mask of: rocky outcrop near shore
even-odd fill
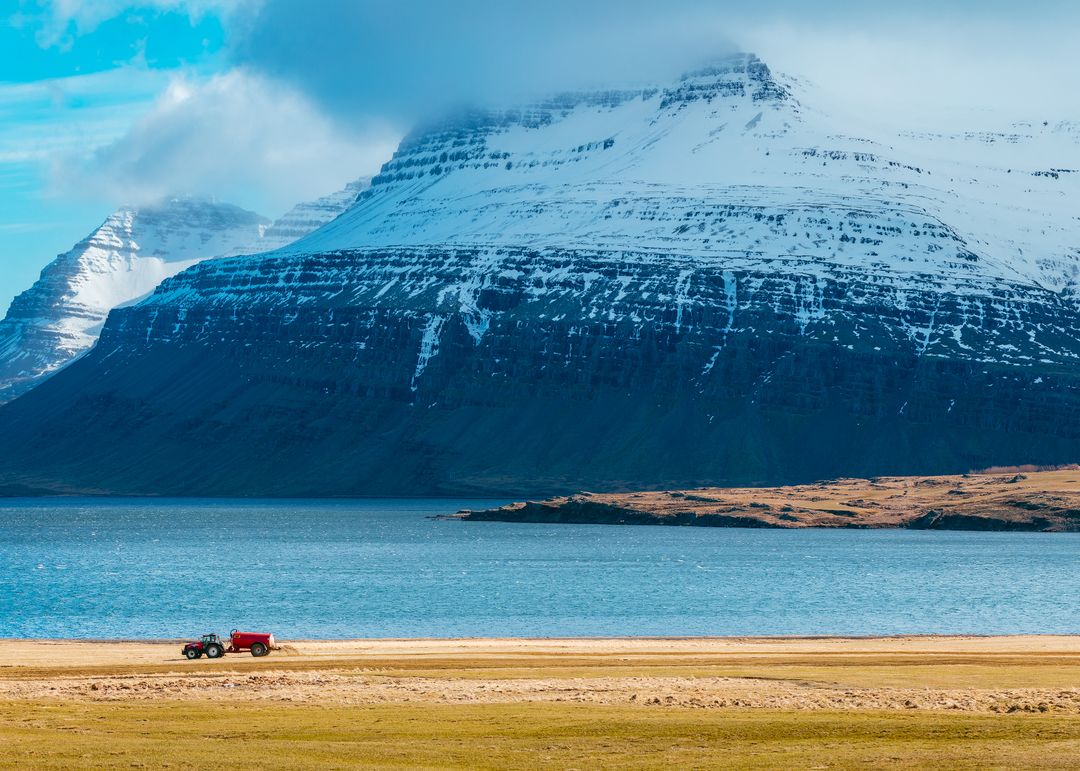
[[[850,479],[778,488],[707,488],[694,490],[616,494],[581,494],[538,501],[521,502],[489,510],[463,511],[454,517],[466,521],[493,521],[527,523],[684,526],[760,528],[898,528],[935,530],[1080,532],[1080,469],[933,477],[895,477],[864,480]]]

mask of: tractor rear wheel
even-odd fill
[[[251,652],[252,656],[257,657],[265,656],[268,652],[267,646],[260,642],[254,642],[251,646]]]
[[[201,656],[201,652],[198,649],[192,648],[185,650],[185,655],[189,660],[193,660],[197,659]]]
[[[211,643],[206,646],[205,652],[208,658],[214,659],[222,656],[224,652],[223,647],[219,644],[215,643]]]

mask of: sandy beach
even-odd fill
[[[1030,636],[1026,637],[512,639],[287,641],[268,658],[257,660],[247,654],[231,654],[217,661],[182,659],[179,642],[2,640],[0,649],[0,700],[51,699],[96,701],[215,700],[320,704],[561,702],[681,706],[689,708],[951,710],[990,713],[1033,712],[1080,713],[1080,637]]]
[[[855,762],[848,750],[876,752],[898,740],[895,730],[927,737],[950,726],[959,731],[1001,731],[1008,735],[962,757],[1012,757],[1011,765],[1040,765],[1048,745],[1031,744],[1030,731],[1050,731],[1061,740],[1050,757],[1057,766],[1080,765],[1080,636],[1019,636],[1015,637],[515,639],[288,641],[265,659],[237,653],[215,661],[182,659],[179,642],[0,640],[0,747],[0,766],[30,760],[41,766],[111,765],[92,749],[96,740],[142,731],[119,755],[123,765],[163,766],[150,751],[155,730],[164,730],[181,766],[211,749],[215,730],[254,731],[268,742],[273,738],[258,728],[291,717],[293,730],[323,731],[327,720],[336,721],[345,742],[369,741],[375,714],[381,726],[425,726],[414,747],[429,747],[433,766],[485,765],[479,760],[500,757],[498,747],[529,746],[526,727],[588,725],[612,742],[593,758],[602,766],[632,751],[618,737],[621,725],[674,721],[683,728],[656,737],[661,744],[686,732],[769,725],[781,737],[822,720],[839,732],[864,728],[869,734],[835,756]],[[458,760],[439,756],[441,720],[459,721],[466,714],[483,716],[484,725],[507,724],[485,735],[493,748],[480,759],[465,745]],[[380,749],[410,765],[427,763],[391,741]],[[640,748],[637,765],[650,766],[661,757]],[[253,745],[232,744],[226,750],[240,761]],[[185,722],[192,709],[215,716],[208,721]],[[192,733],[189,749],[175,742],[177,731]],[[76,758],[61,751],[72,743],[83,750]],[[920,766],[921,751],[899,755]],[[691,753],[686,761],[715,765]],[[323,766],[306,756],[300,765]],[[905,740],[906,752],[922,745]],[[795,747],[788,735],[782,746]]]

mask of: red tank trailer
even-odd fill
[[[224,645],[222,640],[215,634],[204,635],[199,641],[187,643],[182,650],[183,655],[190,659],[196,659],[204,655],[210,658],[219,658],[225,653],[236,653],[248,651],[255,657],[264,656],[277,647],[272,633],[244,632],[233,630],[228,641],[228,648]]]
[[[248,651],[254,656],[258,657],[267,655],[275,647],[275,641],[273,633],[243,632],[234,629],[231,633],[230,645],[227,651],[234,653]]]

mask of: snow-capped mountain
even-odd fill
[[[1079,229],[1074,205],[1080,193],[1080,127],[1053,121],[958,133],[880,132],[838,123],[753,56],[738,56],[656,88],[571,94],[523,109],[469,112],[412,134],[345,214],[272,254],[210,261],[167,280],[147,300],[113,314],[94,353],[0,414],[12,427],[0,442],[24,444],[24,468],[48,468],[48,484],[77,490],[91,483],[116,491],[267,494],[426,493],[471,492],[534,494],[568,489],[796,481],[838,475],[961,471],[992,464],[1075,461],[1080,453]],[[73,438],[69,456],[93,444],[95,476],[55,447],[26,450],[28,438],[58,421]],[[101,475],[110,462],[134,454],[147,458],[196,457],[182,473],[165,461]]]
[[[270,251],[289,244],[319,228],[337,217],[354,203],[359,195],[370,186],[371,177],[363,177],[350,183],[340,190],[310,202],[300,203],[274,222],[264,233],[258,245],[258,252]]]
[[[324,225],[352,204],[370,180],[361,179],[324,198],[299,204],[272,224],[264,217],[232,205],[192,198],[176,198],[149,206],[121,208],[82,241],[47,265],[38,281],[15,299],[0,326],[0,403],[14,398],[92,347],[111,309],[147,295],[163,280],[203,260],[214,257],[272,251]]]
[[[231,205],[190,198],[176,198],[152,206],[120,208],[73,248],[50,263],[33,286],[16,297],[0,327],[0,400],[8,400],[91,347],[111,309],[149,293],[164,279],[204,259],[252,245],[259,240],[270,221],[254,213]]]

